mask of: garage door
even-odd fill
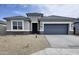
[[[68,34],[68,24],[44,24],[44,34]]]

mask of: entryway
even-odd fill
[[[37,26],[39,24],[35,23],[32,23],[32,32],[33,34],[38,33]]]

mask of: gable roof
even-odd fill
[[[52,16],[47,16],[46,18],[46,16],[39,19],[41,21],[79,21],[75,19],[77,18],[73,18],[60,16],[50,15]]]
[[[9,20],[31,20],[29,18],[22,16],[14,16],[10,17],[6,17],[2,19]]]

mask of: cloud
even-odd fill
[[[26,8],[30,5],[28,4],[19,4],[19,6]]]
[[[32,12],[40,12],[47,16],[50,15],[57,15],[62,16],[73,17],[77,18],[75,17],[79,17],[79,4],[20,4],[22,5],[18,5],[20,6],[25,9],[22,9],[26,11],[15,11],[13,12],[19,15],[25,15],[25,13]],[[15,6],[16,6],[16,5],[15,4]]]
[[[77,4],[74,5],[70,4],[64,4],[66,5],[62,4],[51,4],[49,5],[38,5],[40,12],[44,13],[46,15],[57,15],[70,17],[79,17],[79,5]]]
[[[13,11],[13,13],[20,15],[21,15],[25,16],[25,12],[19,11]]]

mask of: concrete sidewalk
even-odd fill
[[[79,55],[79,49],[68,49],[62,48],[64,49],[58,48],[59,49],[55,48],[47,48],[45,49],[32,54],[33,55]]]

